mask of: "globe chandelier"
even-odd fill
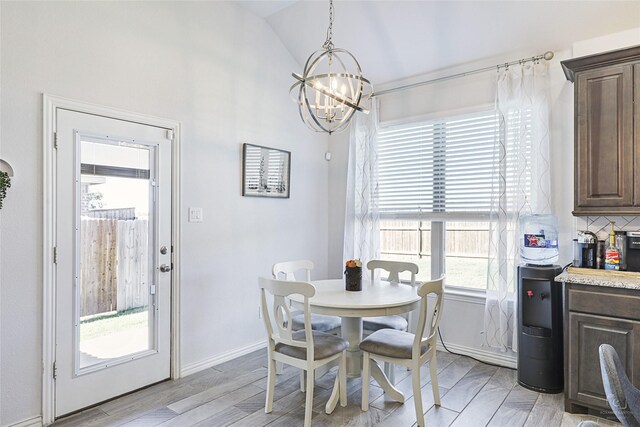
[[[325,41],[321,49],[314,52],[307,60],[302,74],[291,73],[296,80],[289,90],[292,98],[298,105],[301,118],[312,130],[331,134],[346,129],[356,112],[369,113],[368,109],[363,105],[368,102],[373,91],[370,81],[362,76],[362,71],[358,62],[352,54],[346,50],[334,47],[332,40],[332,32],[334,16],[333,0],[329,0],[329,24]]]

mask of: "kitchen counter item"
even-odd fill
[[[604,269],[605,260],[606,246],[607,248],[606,241],[604,240],[598,240],[597,246],[596,259],[596,268],[599,269]]]
[[[626,242],[627,236],[627,231],[615,231],[615,244],[619,251],[620,255],[620,270],[625,271],[627,270],[627,240]]]
[[[615,221],[610,221],[611,227],[611,231],[609,237],[609,243],[606,249],[605,256],[605,263],[604,268],[607,270],[620,271],[620,252],[616,246],[615,233]]]
[[[626,258],[626,262],[627,270],[630,271],[636,272],[640,271],[640,232],[627,232],[627,236],[626,240],[627,244]]]
[[[597,237],[593,232],[587,231],[578,231],[578,239],[574,239],[574,253],[573,264],[575,267],[586,268],[597,268],[597,244],[598,242]]]

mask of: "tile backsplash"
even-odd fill
[[[640,216],[615,216],[594,216],[576,217],[576,230],[587,230],[593,232],[602,240],[606,240],[610,231],[609,221],[615,221],[615,230],[632,231],[640,231]]]

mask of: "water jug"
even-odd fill
[[[521,216],[519,222],[520,244],[520,255],[523,262],[534,265],[551,265],[558,261],[559,254],[558,249],[558,231],[557,220],[555,216],[547,214],[532,214]]]

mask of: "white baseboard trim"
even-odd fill
[[[41,416],[38,416],[27,419],[26,419],[20,422],[8,425],[8,427],[42,427],[43,425]]]
[[[204,359],[200,361],[183,366],[180,372],[181,378],[198,372],[212,367],[263,348],[266,346],[266,341],[260,341],[228,352]]]
[[[463,355],[470,356],[482,361],[514,369],[517,369],[517,356],[513,353],[498,353],[490,350],[474,348],[447,342],[445,343],[447,348],[453,352]],[[441,351],[446,351],[441,342],[438,340],[436,348]]]

